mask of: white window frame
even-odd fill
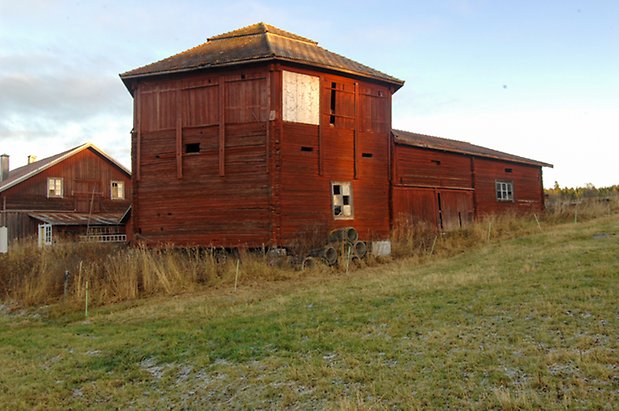
[[[513,202],[514,198],[513,181],[497,180],[495,182],[495,187],[496,197],[497,201],[504,202]]]
[[[333,218],[336,220],[350,220],[354,219],[354,208],[353,199],[352,182],[331,181],[331,185],[332,211]]]
[[[113,180],[111,181],[110,182],[110,199],[113,200],[124,200],[125,198],[125,186],[124,181],[118,180]],[[116,184],[116,197],[114,194],[115,190],[114,189],[114,184]]]
[[[63,198],[64,190],[64,179],[61,177],[47,177],[47,198]],[[51,195],[52,187],[54,193]]]

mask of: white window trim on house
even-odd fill
[[[110,183],[110,196],[111,200],[124,200],[125,196],[124,181],[112,180]]]
[[[496,180],[495,185],[496,197],[497,201],[506,202],[514,202],[514,198],[513,181],[504,181]]]
[[[48,177],[47,182],[47,198],[63,198],[64,186],[64,179],[60,177]]]
[[[332,211],[333,219],[340,220],[350,220],[354,219],[354,212],[353,199],[352,186],[351,182],[335,182],[331,182]]]

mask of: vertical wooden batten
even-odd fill
[[[139,85],[138,85],[135,92],[136,96],[135,101],[135,113],[136,143],[136,170],[134,170],[136,176],[136,180],[139,181],[141,176],[140,170],[141,168],[141,111],[141,91]]]
[[[219,167],[218,165],[219,172],[219,176],[225,176],[225,80],[224,76],[220,76],[219,79],[219,147],[218,151]]]
[[[353,100],[354,107],[353,110],[354,115],[353,130],[353,178],[358,180],[358,153],[357,153],[359,129],[360,129],[359,118],[359,93],[358,89],[359,87],[358,82],[353,82],[353,93],[354,91]]]
[[[183,177],[183,159],[182,122],[182,110],[181,99],[182,91],[177,89],[176,94],[176,156],[177,174],[177,178],[180,179]]]

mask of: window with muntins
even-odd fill
[[[111,199],[114,200],[121,200],[125,199],[124,185],[124,181],[111,181]]]
[[[496,181],[495,186],[496,184],[496,197],[498,201],[513,201],[514,197],[513,196],[513,183],[510,181]]]
[[[331,182],[332,206],[332,211],[334,219],[353,219],[354,217],[352,195],[352,188],[350,182]]]
[[[55,177],[49,177],[47,180],[47,198],[63,198],[63,178]]]

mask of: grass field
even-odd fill
[[[348,273],[334,272],[242,286],[235,290],[229,285],[173,297],[156,297],[95,308],[86,322],[82,312],[50,306],[18,311],[0,308],[0,409],[116,409],[325,409],[616,409],[619,397],[619,215],[543,228],[542,232],[518,238],[480,244],[468,251],[449,258],[405,259]]]

